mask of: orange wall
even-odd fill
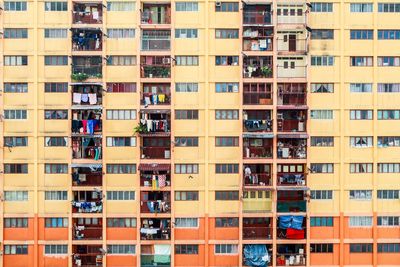
[[[28,249],[28,254],[26,255],[4,255],[3,258],[3,266],[12,267],[21,267],[32,266],[32,264],[34,260],[33,246],[29,244]]]
[[[26,228],[4,228],[4,239],[7,240],[33,240],[34,238],[34,218],[29,218],[28,221],[28,227]]]
[[[385,265],[400,266],[400,253],[378,253],[377,260],[377,264],[381,265]]]
[[[350,218],[346,217],[344,219],[344,238],[353,238],[351,239],[358,238],[373,238],[373,227],[349,227],[349,219]]]
[[[137,238],[137,228],[107,228],[109,227],[106,228],[107,240],[136,240]]]
[[[128,255],[114,255],[110,256],[107,256],[106,260],[107,262],[107,266],[110,267],[117,267],[136,266],[136,256]]]
[[[174,228],[175,239],[178,240],[204,240],[205,238],[205,219],[203,218],[199,218],[199,228]]]
[[[214,240],[238,240],[239,238],[239,228],[237,227],[232,227],[216,228],[215,225],[215,218],[210,218],[209,225],[209,239]]]
[[[339,265],[339,244],[334,244],[333,249],[333,253],[310,253],[310,265]]]
[[[225,266],[223,267],[230,266],[239,266],[239,256],[238,254],[226,255],[215,255],[214,252],[214,245],[210,245],[208,249],[209,251],[209,266]]]
[[[340,226],[339,227],[340,222],[340,218],[338,217],[334,217],[333,220],[333,227],[310,227],[310,238],[313,239],[335,239],[339,238]]]
[[[373,263],[373,253],[350,253],[350,244],[344,244],[344,256],[343,254],[344,264],[347,265],[372,265]]]
[[[38,252],[39,258],[38,256],[39,264],[37,265],[42,266],[48,266],[67,267],[68,265],[68,261],[72,258],[67,255],[60,256],[58,255],[44,255],[44,245],[39,245]]]
[[[377,238],[382,238],[388,239],[392,238],[395,239],[399,239],[400,237],[400,227],[391,227],[393,226],[386,227],[378,226],[377,229]]]
[[[205,249],[204,245],[199,245],[199,250],[197,255],[175,255],[175,266],[205,266],[204,255],[205,257]]]
[[[68,240],[68,235],[69,227],[61,228],[46,228],[45,225],[45,218],[39,218],[38,222],[39,228],[39,240]]]

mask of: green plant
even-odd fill
[[[261,71],[264,77],[268,77],[272,74],[272,70],[271,68],[267,66],[263,66],[261,69]]]
[[[102,74],[100,73],[98,73],[94,75],[96,78],[102,78]]]
[[[147,133],[147,129],[146,125],[145,125],[141,123],[138,124],[138,125],[134,127],[134,133],[137,134]]]
[[[80,72],[78,73],[72,73],[71,75],[71,79],[77,81],[83,81],[88,79],[89,77],[89,75],[85,73],[80,73]]]

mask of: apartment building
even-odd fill
[[[398,179],[400,172],[400,94],[400,25],[400,2],[355,2],[255,1],[118,1],[78,0],[74,1],[4,1],[0,11],[1,37],[0,114],[0,192],[0,265],[5,267],[34,266],[121,266],[352,266],[400,266],[400,204]]]

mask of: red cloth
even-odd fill
[[[83,133],[87,133],[87,120],[82,120],[83,129]]]
[[[305,235],[305,231],[304,230],[300,230],[289,228],[286,231],[286,238],[289,239],[304,239]]]

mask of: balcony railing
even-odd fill
[[[99,32],[84,31],[78,31],[72,35],[72,50],[75,51],[101,51],[102,49],[102,34],[99,30]]]
[[[279,186],[305,186],[306,184],[305,174],[297,173],[278,173],[277,175],[278,179],[277,184]]]
[[[271,25],[272,23],[272,16],[271,12],[267,11],[262,11],[244,10],[243,13],[243,24],[248,25]]]
[[[171,68],[168,64],[167,66],[163,65],[153,65],[151,66],[143,66],[142,68],[141,77],[144,78],[170,78],[171,76]]]
[[[272,68],[272,66],[265,66],[256,65],[252,66],[247,66],[243,68],[243,72],[244,78],[272,78],[273,73]]]
[[[151,25],[158,24],[170,24],[171,22],[171,17],[170,13],[166,10],[162,11],[152,10],[152,7],[147,8],[145,7],[143,11],[142,13],[141,11],[141,23],[144,24],[153,24]],[[165,9],[167,8],[161,7],[159,7]]]
[[[248,239],[246,240],[253,239],[270,239],[272,238],[272,234],[273,232],[271,227],[251,227],[243,226],[243,239]]]
[[[278,52],[294,52],[305,53],[307,50],[307,39],[305,38],[299,38],[295,35],[290,35],[290,33],[288,38],[279,38],[278,36],[277,43],[277,48]]]
[[[302,200],[279,200],[278,198],[277,205],[277,212],[306,212],[306,201]]]
[[[73,267],[99,267],[103,266],[102,261],[103,256],[102,255],[97,253],[97,255],[92,255],[78,254],[74,254],[73,265]]]
[[[264,147],[244,146],[243,151],[243,158],[247,159],[262,158],[272,158],[273,154],[273,148],[269,146]]]
[[[252,173],[249,175],[244,175],[244,186],[255,186],[253,187],[262,186],[271,186],[272,184],[271,174],[267,173]]]
[[[306,227],[303,227],[301,230],[288,228],[279,228],[278,226],[277,231],[277,238],[280,239],[296,240],[301,239],[305,239],[306,237]]]
[[[102,227],[84,226],[79,225],[74,227],[75,228],[74,231],[73,236],[74,240],[101,240],[102,238]]]
[[[277,22],[279,24],[305,24],[306,22],[306,17],[305,12],[301,12],[301,16],[300,14],[296,15],[279,15],[278,13]]]
[[[72,79],[75,80],[79,81],[80,80],[84,80],[88,78],[101,78],[102,76],[102,66],[100,65],[89,66],[85,65],[73,65],[72,68]],[[80,75],[81,76],[85,76],[82,78],[78,77],[76,77]]]
[[[101,160],[102,158],[102,147],[100,146],[87,146],[79,145],[75,147],[73,145],[73,149],[72,158],[75,159],[84,159]]]
[[[82,120],[74,119],[73,118],[71,126],[71,130],[72,134],[77,135],[90,135],[101,134],[102,130],[102,120],[98,119],[86,119]]]
[[[249,120],[244,120],[244,131],[247,132],[271,132],[272,130],[272,120],[267,120],[269,119],[263,120],[264,119],[257,120],[259,119],[247,119]]]
[[[145,159],[170,159],[171,155],[171,148],[169,147],[143,147],[141,148],[142,154],[142,158]]]
[[[306,99],[307,101],[306,93],[304,92],[302,93],[278,93],[278,105],[306,105],[307,103]]]
[[[141,258],[141,262],[140,266],[142,267],[146,267],[161,266],[170,267],[171,265],[171,256],[169,255],[143,255],[143,254],[139,257]]]
[[[99,85],[84,84],[86,85],[77,85],[73,86],[72,91],[72,97],[71,102],[72,100],[73,105],[85,106],[98,105],[102,105],[102,98],[103,100],[102,91],[102,87]]]
[[[171,229],[169,228],[159,229],[161,228],[141,228],[140,230],[141,236],[141,240],[170,240],[171,238]]]
[[[284,254],[278,253],[277,256],[277,260],[276,265],[279,266],[306,266],[306,255],[304,254]]]
[[[171,99],[170,84],[144,84],[143,87],[141,95],[141,104],[144,105],[169,105],[171,101]]]
[[[88,11],[90,12],[82,11],[73,11],[73,23],[76,24],[101,24],[102,22],[102,13],[100,8],[100,11]]]
[[[280,78],[306,78],[307,76],[307,66],[290,66],[278,65],[277,68],[277,77]]]
[[[171,204],[169,201],[157,200],[149,200],[147,201],[141,201],[141,212],[144,213],[170,213],[171,211]]]
[[[285,132],[305,132],[306,130],[306,122],[302,120],[292,119],[284,119],[278,121],[278,131]]]
[[[102,201],[72,201],[73,213],[101,213],[103,209],[103,205]]]
[[[294,145],[284,145],[280,146],[278,145],[277,151],[277,155],[279,159],[306,159],[307,157],[306,145],[299,145],[298,146]]]
[[[272,105],[273,101],[272,100],[272,96],[270,92],[256,92],[252,93],[248,92],[244,92],[246,93],[243,93],[243,104],[246,105]]]
[[[89,174],[91,173],[85,174],[73,173],[72,176],[73,186],[102,186],[102,182],[103,178],[102,179],[102,174]]]

